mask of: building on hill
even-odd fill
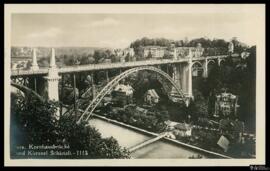
[[[126,57],[127,55],[131,55],[129,56],[133,57],[135,53],[133,48],[127,48],[123,49],[116,49],[113,51],[116,56],[122,57]]]
[[[101,63],[112,63],[112,60],[107,58],[108,59],[103,59],[105,60]]]
[[[234,46],[233,42],[229,42],[228,48],[228,52],[229,54],[233,54],[234,52]]]
[[[202,57],[202,56],[204,53],[204,48],[201,47],[201,45],[196,46],[198,47],[177,47],[172,49],[171,52],[171,53],[174,57],[174,59],[178,59],[182,58],[189,57],[195,58]]]
[[[192,126],[188,124],[184,123],[179,123],[175,125],[174,128],[175,128],[174,133],[176,136],[186,137],[190,137],[192,134]]]
[[[143,49],[143,55],[144,57],[148,57],[149,55],[150,54],[152,58],[163,58],[164,55],[166,50],[166,47],[156,46],[145,46]]]
[[[134,95],[133,94],[134,89],[129,85],[119,84],[115,87],[114,91],[119,91],[125,93],[125,95],[130,96]]]
[[[147,104],[151,105],[156,104],[159,102],[160,98],[159,96],[154,89],[151,89],[147,91],[144,96],[144,100]]]
[[[123,50],[124,54],[124,56],[131,55],[129,56],[134,56],[135,53],[133,48],[127,48]]]
[[[166,126],[167,124],[167,129],[170,131],[174,130],[176,125],[180,123],[179,122],[175,122],[170,120],[166,120],[168,121],[165,121]]]
[[[113,94],[114,100],[122,106],[124,106],[128,104],[132,103],[133,99],[133,94],[134,90],[130,85],[118,84],[115,88],[112,93]]]
[[[245,51],[240,54],[240,55],[242,59],[247,59],[249,57],[250,53],[246,51]]]
[[[231,117],[237,117],[237,110],[239,106],[238,103],[238,98],[237,96],[230,93],[228,93],[224,92],[226,93],[221,93],[221,94],[216,96],[215,109],[214,117],[224,117],[222,118]]]
[[[225,119],[221,119],[219,123],[219,127],[220,133],[230,138],[231,141],[235,143],[236,142],[241,142],[243,137],[245,127],[244,126],[244,122],[240,121],[237,119],[231,119],[227,118]]]
[[[138,113],[145,114],[147,114],[148,110],[137,106],[135,109]]]
[[[201,57],[204,53],[204,48],[202,48],[201,44],[199,44],[195,47],[175,47],[175,45],[171,45],[171,47],[170,48],[159,46],[145,46],[143,49],[143,55],[145,58],[150,56],[152,58],[163,58],[166,53],[173,56],[175,58],[173,59],[178,59],[186,57],[191,57],[196,58]]]

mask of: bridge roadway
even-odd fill
[[[80,65],[63,67],[58,69],[59,74],[70,73],[80,72],[87,71],[94,71],[103,70],[116,69],[134,67],[142,66],[155,65],[169,64],[187,62],[189,61],[189,58],[181,58],[183,59],[173,60],[168,59],[150,60],[141,61],[125,62],[112,63],[96,64]],[[38,70],[21,70],[19,69],[15,70],[11,70],[11,77],[21,76],[34,75],[44,75],[48,73],[48,68],[41,68]],[[197,61],[204,60],[207,58],[209,60],[219,58],[225,58],[228,56],[226,55],[221,55],[219,56],[210,56],[206,57],[192,58],[193,61]]]
[[[130,148],[129,151],[132,152],[138,150],[138,149],[150,144],[155,142],[161,139],[167,135],[167,132],[163,133],[162,133],[156,137],[146,141],[142,143]]]

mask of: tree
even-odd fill
[[[184,44],[183,40],[178,40],[180,41],[176,41],[175,44],[176,47],[182,47]]]
[[[165,59],[172,59],[173,57],[174,56],[168,53],[165,53],[163,57]]]
[[[33,98],[27,100],[23,96],[17,95],[13,95],[11,105],[11,154],[12,158],[18,157],[16,154],[16,147],[24,145],[27,146],[30,144],[37,145],[70,145],[70,151],[76,155],[66,156],[55,156],[59,158],[98,158],[129,158],[129,152],[125,148],[121,148],[114,138],[102,138],[100,133],[93,127],[89,126],[87,122],[83,122],[79,124],[76,123],[76,117],[73,115],[64,115],[58,121],[55,114],[57,107],[57,103],[50,101],[41,102],[33,97]],[[77,149],[86,151],[86,154],[82,156],[76,154]],[[43,158],[48,158],[51,156],[43,156]]]
[[[146,58],[147,59],[151,59],[152,57],[152,55],[150,51],[149,52]]]
[[[41,67],[48,67],[49,65],[49,59],[45,58],[40,58],[38,61],[38,65]]]
[[[54,115],[57,109],[57,104],[53,102],[43,102],[36,98],[30,96],[26,99],[23,95],[13,95],[11,105],[11,118],[12,118],[11,122],[15,129],[12,133],[13,137],[12,141],[17,141],[13,144],[25,145],[32,144],[44,144],[44,145],[57,143],[57,134],[54,129],[57,128],[57,119]]]
[[[28,61],[27,61],[25,70],[26,69],[30,69],[32,65],[32,62]]]
[[[136,54],[138,58],[136,59],[143,59],[144,57],[144,48],[142,46],[138,46],[140,47],[136,48],[136,51],[134,48],[135,54]]]
[[[128,62],[132,61],[132,57],[129,52],[125,57],[125,61]]]
[[[92,55],[87,55],[89,56],[82,56],[79,58],[80,64],[81,65],[89,64],[93,64],[95,60]]]
[[[113,63],[118,62],[120,62],[120,57],[115,55],[111,55],[111,57],[110,57]]]
[[[126,149],[122,149],[119,145],[117,141],[112,137],[108,138],[102,138],[100,132],[99,134],[98,130],[93,127],[92,127],[85,122],[83,122],[80,124],[76,124],[76,120],[73,119],[75,118],[62,118],[61,123],[60,121],[60,126],[62,138],[66,140],[67,144],[69,144],[72,151],[76,152],[78,150],[87,150],[88,155],[83,158],[92,158],[96,159],[100,158],[104,159],[109,158],[129,158],[129,153]],[[79,158],[81,157],[76,156]]]
[[[220,93],[221,93],[224,88],[229,92],[234,94],[238,96],[238,103],[240,106],[238,112],[240,120],[247,122],[250,130],[253,131],[255,130],[255,117],[256,109],[255,111],[256,83],[256,48],[255,46],[248,49],[247,50],[250,54],[247,59],[242,59],[239,61],[233,61],[231,57],[227,58],[225,62],[220,66],[214,66],[210,71],[206,80],[205,85],[204,91],[207,92],[206,95],[209,94],[209,111],[213,114],[214,106],[215,96]],[[238,46],[237,40],[233,40]]]
[[[93,57],[95,60],[95,62],[96,64],[100,62],[100,61],[105,59],[106,57],[106,55],[104,51],[100,50],[95,50],[94,53]]]
[[[236,38],[238,37],[234,37],[232,38],[232,42],[234,45],[234,52],[236,53],[240,53],[244,51],[246,48],[247,50],[247,45],[241,42]]]

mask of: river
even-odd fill
[[[214,158],[209,154],[207,154],[187,147],[171,142],[167,140],[160,140],[141,148],[131,153],[131,157],[136,158],[143,158],[156,159],[165,158],[169,159],[182,158],[188,158],[192,156],[197,156],[198,154],[202,156],[202,158]],[[112,136],[118,141],[119,145],[123,147],[129,148],[155,137],[144,133],[139,132],[135,130],[124,127],[98,118],[92,118],[89,122],[92,126],[96,127],[102,135],[103,138]]]

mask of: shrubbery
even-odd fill
[[[25,100],[24,96],[12,96],[11,119],[11,158],[19,158],[16,154],[18,145],[28,147],[29,144],[38,145],[68,145],[72,155],[66,156],[53,156],[56,158],[129,158],[129,152],[125,149],[120,147],[117,141],[113,137],[107,138],[102,138],[100,133],[97,130],[86,123],[76,124],[76,120],[71,117],[62,117],[58,120],[54,114],[57,110],[57,103],[50,101],[42,102],[34,98]],[[77,155],[78,150],[85,151],[84,155]],[[50,156],[38,156],[37,158],[41,157],[46,158],[50,158]],[[28,156],[30,159],[36,156]]]
[[[120,121],[137,127],[140,128],[153,132],[162,132],[166,129],[166,125],[164,122],[169,119],[168,113],[148,110],[148,111],[144,113],[144,112],[137,111],[135,106],[129,106],[124,109],[122,108],[115,108],[112,110],[106,110],[106,112],[100,112],[100,114],[106,115],[106,117]],[[108,114],[108,111],[112,111],[110,112]]]

